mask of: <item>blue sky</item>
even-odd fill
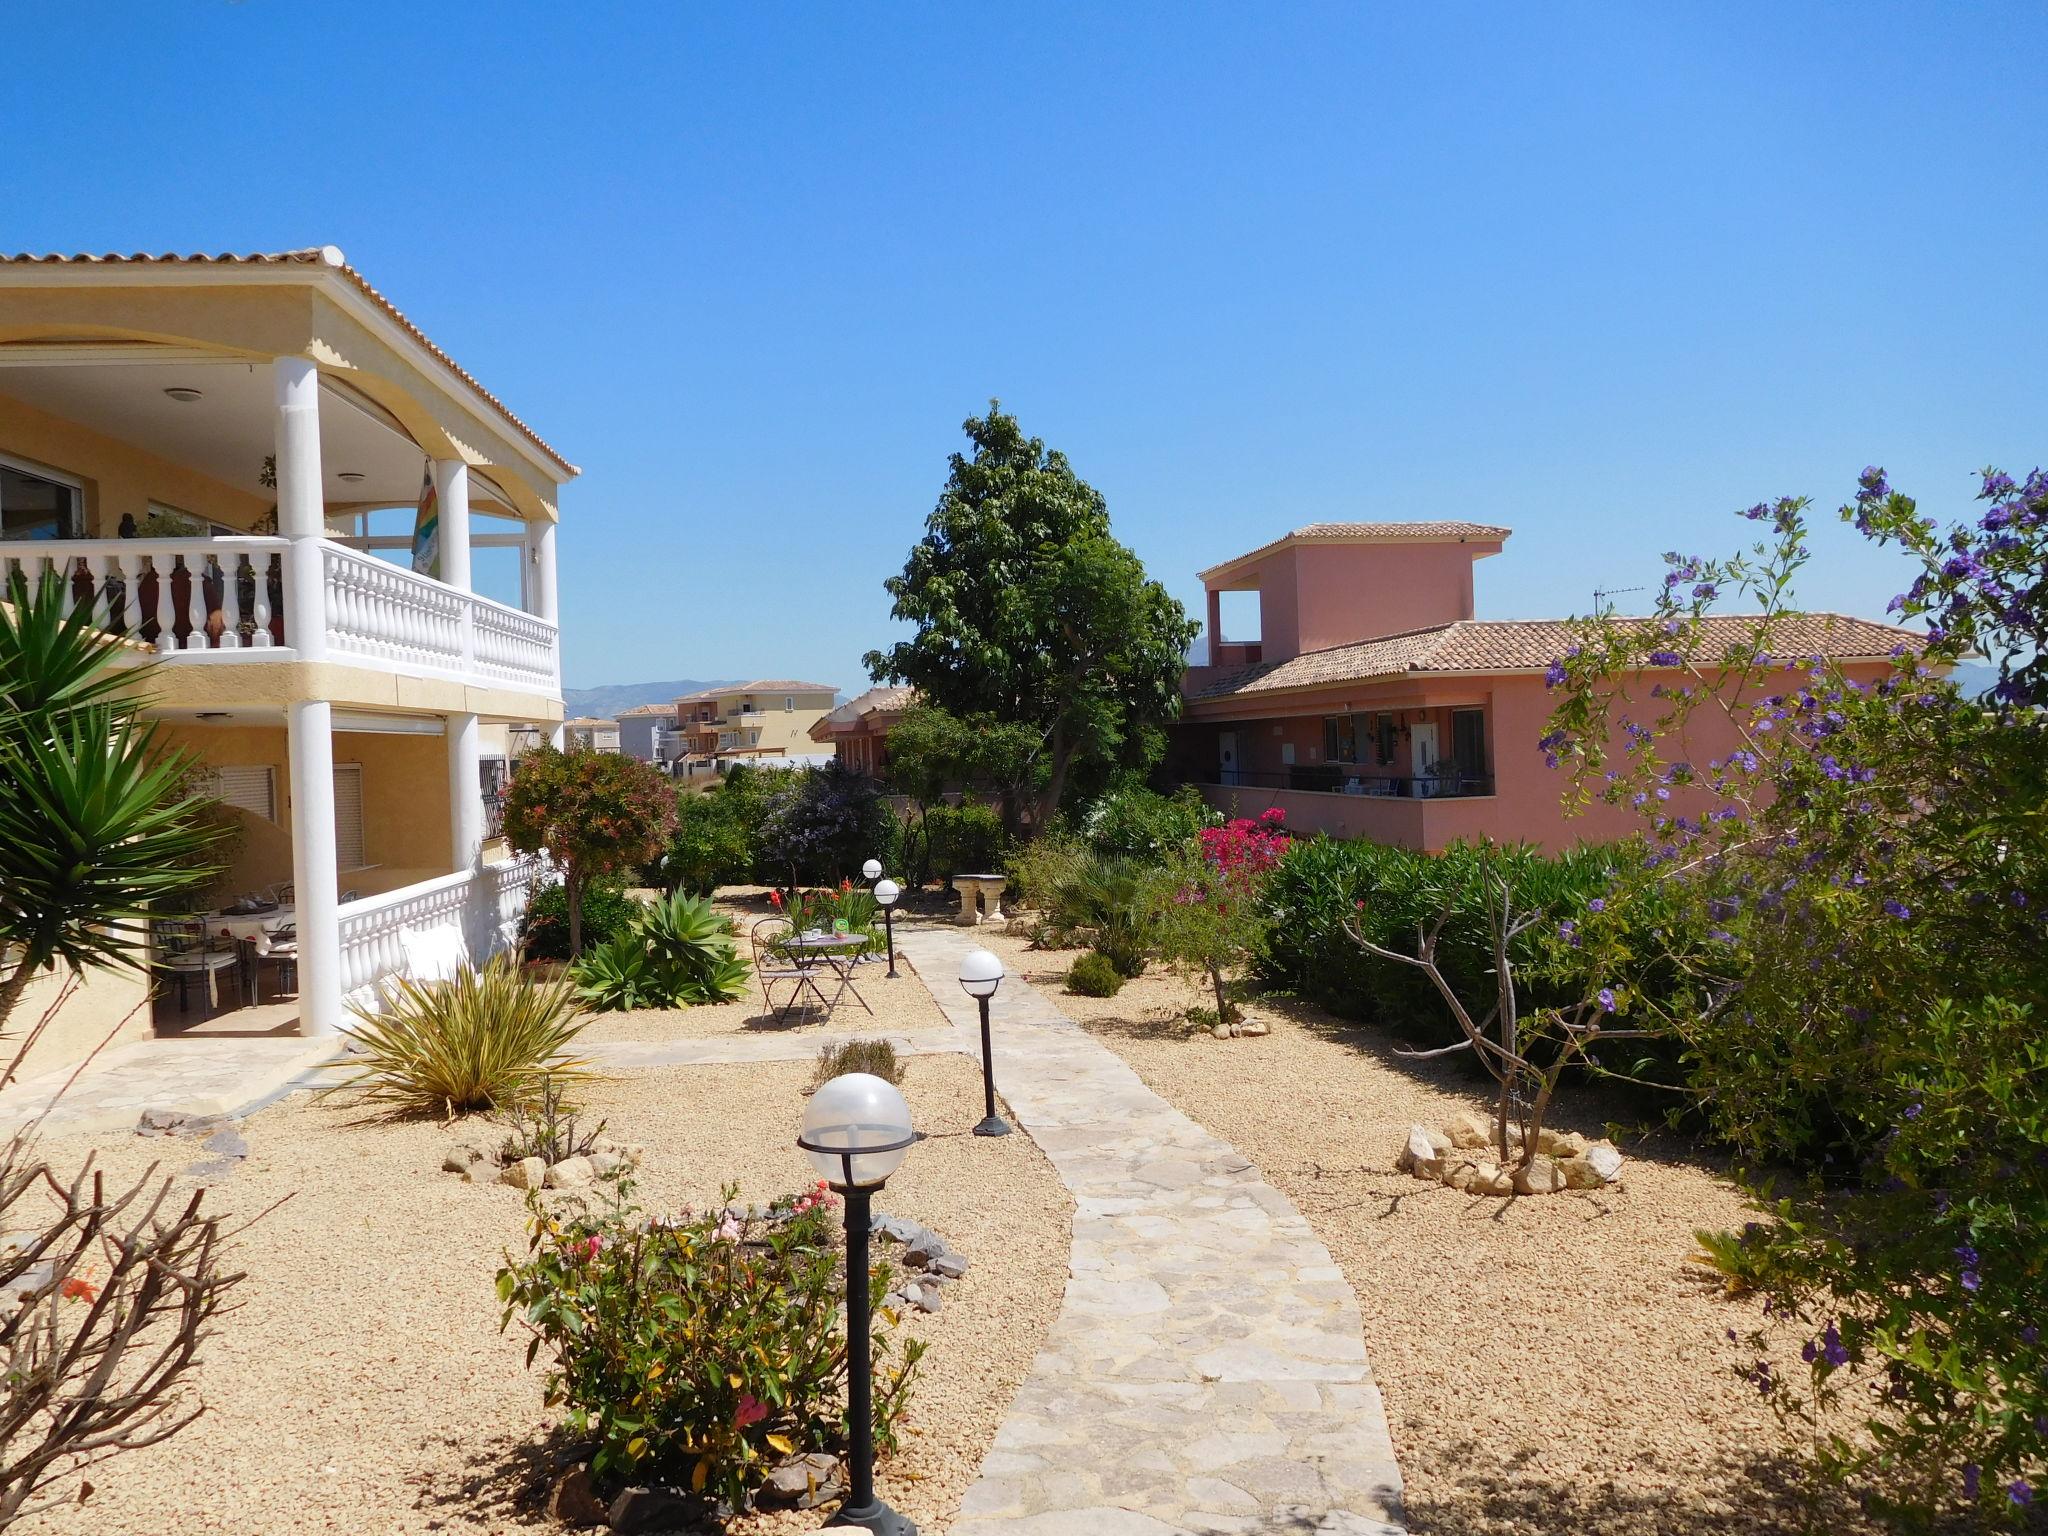
[[[673,676],[797,675],[859,688],[859,654],[891,635],[882,583],[923,527],[965,417],[997,395],[1107,495],[1117,531],[1192,609],[1197,569],[1309,520],[1460,516],[1512,525],[1507,553],[1478,567],[1482,616],[1536,616],[1585,609],[1594,589],[1655,581],[1662,549],[1730,549],[1750,529],[1727,512],[1776,493],[1811,493],[1829,512],[1803,592],[1808,603],[1876,615],[1902,580],[1830,515],[1873,460],[1936,513],[1964,513],[1983,463],[2024,471],[2044,457],[2048,127],[2034,78],[2048,49],[2048,13],[2035,6],[701,5],[639,8],[157,2],[96,8],[89,48],[66,7],[37,7],[9,18],[9,89],[0,100],[0,245],[31,250],[273,249],[330,242],[586,472],[567,492],[562,575],[567,680],[575,686]]]

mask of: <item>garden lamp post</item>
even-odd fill
[[[886,974],[888,979],[898,979],[893,941],[893,908],[900,896],[900,888],[894,880],[880,879],[874,887],[873,896],[883,912],[886,931],[889,969]]]
[[[976,999],[979,1008],[984,1082],[985,1118],[972,1129],[977,1136],[1002,1136],[1010,1134],[1012,1127],[996,1113],[993,1078],[990,1029],[990,1001],[997,991],[1004,976],[1004,968],[998,956],[983,947],[968,951],[961,964],[960,981],[964,990]]]
[[[870,857],[863,865],[862,870],[863,877],[869,881],[871,885],[879,879],[883,871],[883,867],[880,861]]]
[[[845,1212],[849,1454],[849,1495],[827,1526],[863,1528],[880,1536],[917,1536],[915,1524],[878,1499],[873,1486],[874,1447],[870,1329],[869,1243],[872,1219],[871,1196],[901,1164],[905,1150],[916,1140],[907,1103],[895,1086],[873,1074],[853,1073],[831,1078],[813,1093],[804,1112],[797,1142],[821,1177],[845,1199]]]

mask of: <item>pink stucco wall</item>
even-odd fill
[[[1450,751],[1449,709],[1479,704],[1486,712],[1488,764],[1494,781],[1492,795],[1412,800],[1241,785],[1204,788],[1210,804],[1226,810],[1233,801],[1251,815],[1273,803],[1288,809],[1288,825],[1298,832],[1362,837],[1435,851],[1462,837],[1531,842],[1553,853],[1583,842],[1613,841],[1645,829],[1645,820],[1633,808],[1595,803],[1573,817],[1564,812],[1565,773],[1547,768],[1537,743],[1547,730],[1554,698],[1537,675],[1509,675],[1481,678],[1419,678],[1378,685],[1355,684],[1269,701],[1238,700],[1231,709],[1262,718],[1233,720],[1221,706],[1201,706],[1176,731],[1174,767],[1191,781],[1208,784],[1216,778],[1216,730],[1236,731],[1242,769],[1251,775],[1282,772],[1280,744],[1293,741],[1297,766],[1321,762],[1324,716],[1337,713],[1424,709],[1438,722],[1442,749]],[[1741,742],[1733,724],[1718,709],[1697,711],[1684,737],[1660,743],[1660,758],[1703,765],[1728,756]],[[1844,674],[1868,683],[1888,674],[1886,662],[1845,664]],[[1705,794],[1680,792],[1667,808],[1697,814],[1713,803]],[[1412,743],[1399,743],[1395,763],[1376,772],[1411,774]]]
[[[1363,544],[1307,543],[1282,548],[1241,570],[1206,595],[1210,654],[1219,665],[1247,659],[1222,640],[1218,592],[1256,590],[1260,599],[1260,650],[1263,661],[1286,660],[1298,654],[1474,617],[1473,561],[1501,549],[1498,541]]]

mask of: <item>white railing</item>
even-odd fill
[[[286,539],[254,536],[213,538],[14,541],[0,544],[0,579],[19,571],[33,588],[52,570],[69,583],[76,602],[90,605],[94,618],[107,633],[154,646],[164,654],[243,650],[263,652],[283,644]]]
[[[323,539],[321,553],[326,602],[327,644],[333,653],[374,658],[412,670],[463,671],[466,657],[464,593],[387,562]]]
[[[462,871],[343,904],[339,910],[342,994],[367,994],[379,980],[408,973],[407,936],[455,935],[462,955],[475,964],[516,943],[519,924],[540,868],[535,860],[519,859],[473,871]]]
[[[273,537],[17,541],[0,543],[0,583],[18,569],[33,587],[51,570],[70,583],[75,598],[108,633],[153,646],[166,657],[219,659],[227,652],[255,653],[250,659],[274,659],[297,648],[292,621],[305,605],[287,601],[291,541]],[[319,541],[319,604],[328,655],[358,664],[552,695],[560,688],[558,627],[539,617],[324,539]]]

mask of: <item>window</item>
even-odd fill
[[[9,540],[34,540],[76,538],[83,534],[82,492],[79,485],[5,461],[0,461],[0,537]]]
[[[1325,756],[1329,761],[1349,763],[1358,761],[1357,748],[1356,717],[1351,714],[1324,718],[1324,736]]]
[[[1374,728],[1376,760],[1381,767],[1391,764],[1395,754],[1395,727],[1393,714],[1382,712],[1376,715]]]
[[[224,804],[271,822],[277,821],[274,770],[268,765],[224,765],[211,768],[206,777],[204,792]]]
[[[794,696],[786,696],[784,706],[785,712],[793,712],[794,708]]]
[[[1461,778],[1480,779],[1486,775],[1485,734],[1484,711],[1475,708],[1453,710],[1451,719],[1453,760]]]
[[[335,764],[333,771],[337,867],[344,871],[366,868],[363,820],[362,772],[360,764]]]

